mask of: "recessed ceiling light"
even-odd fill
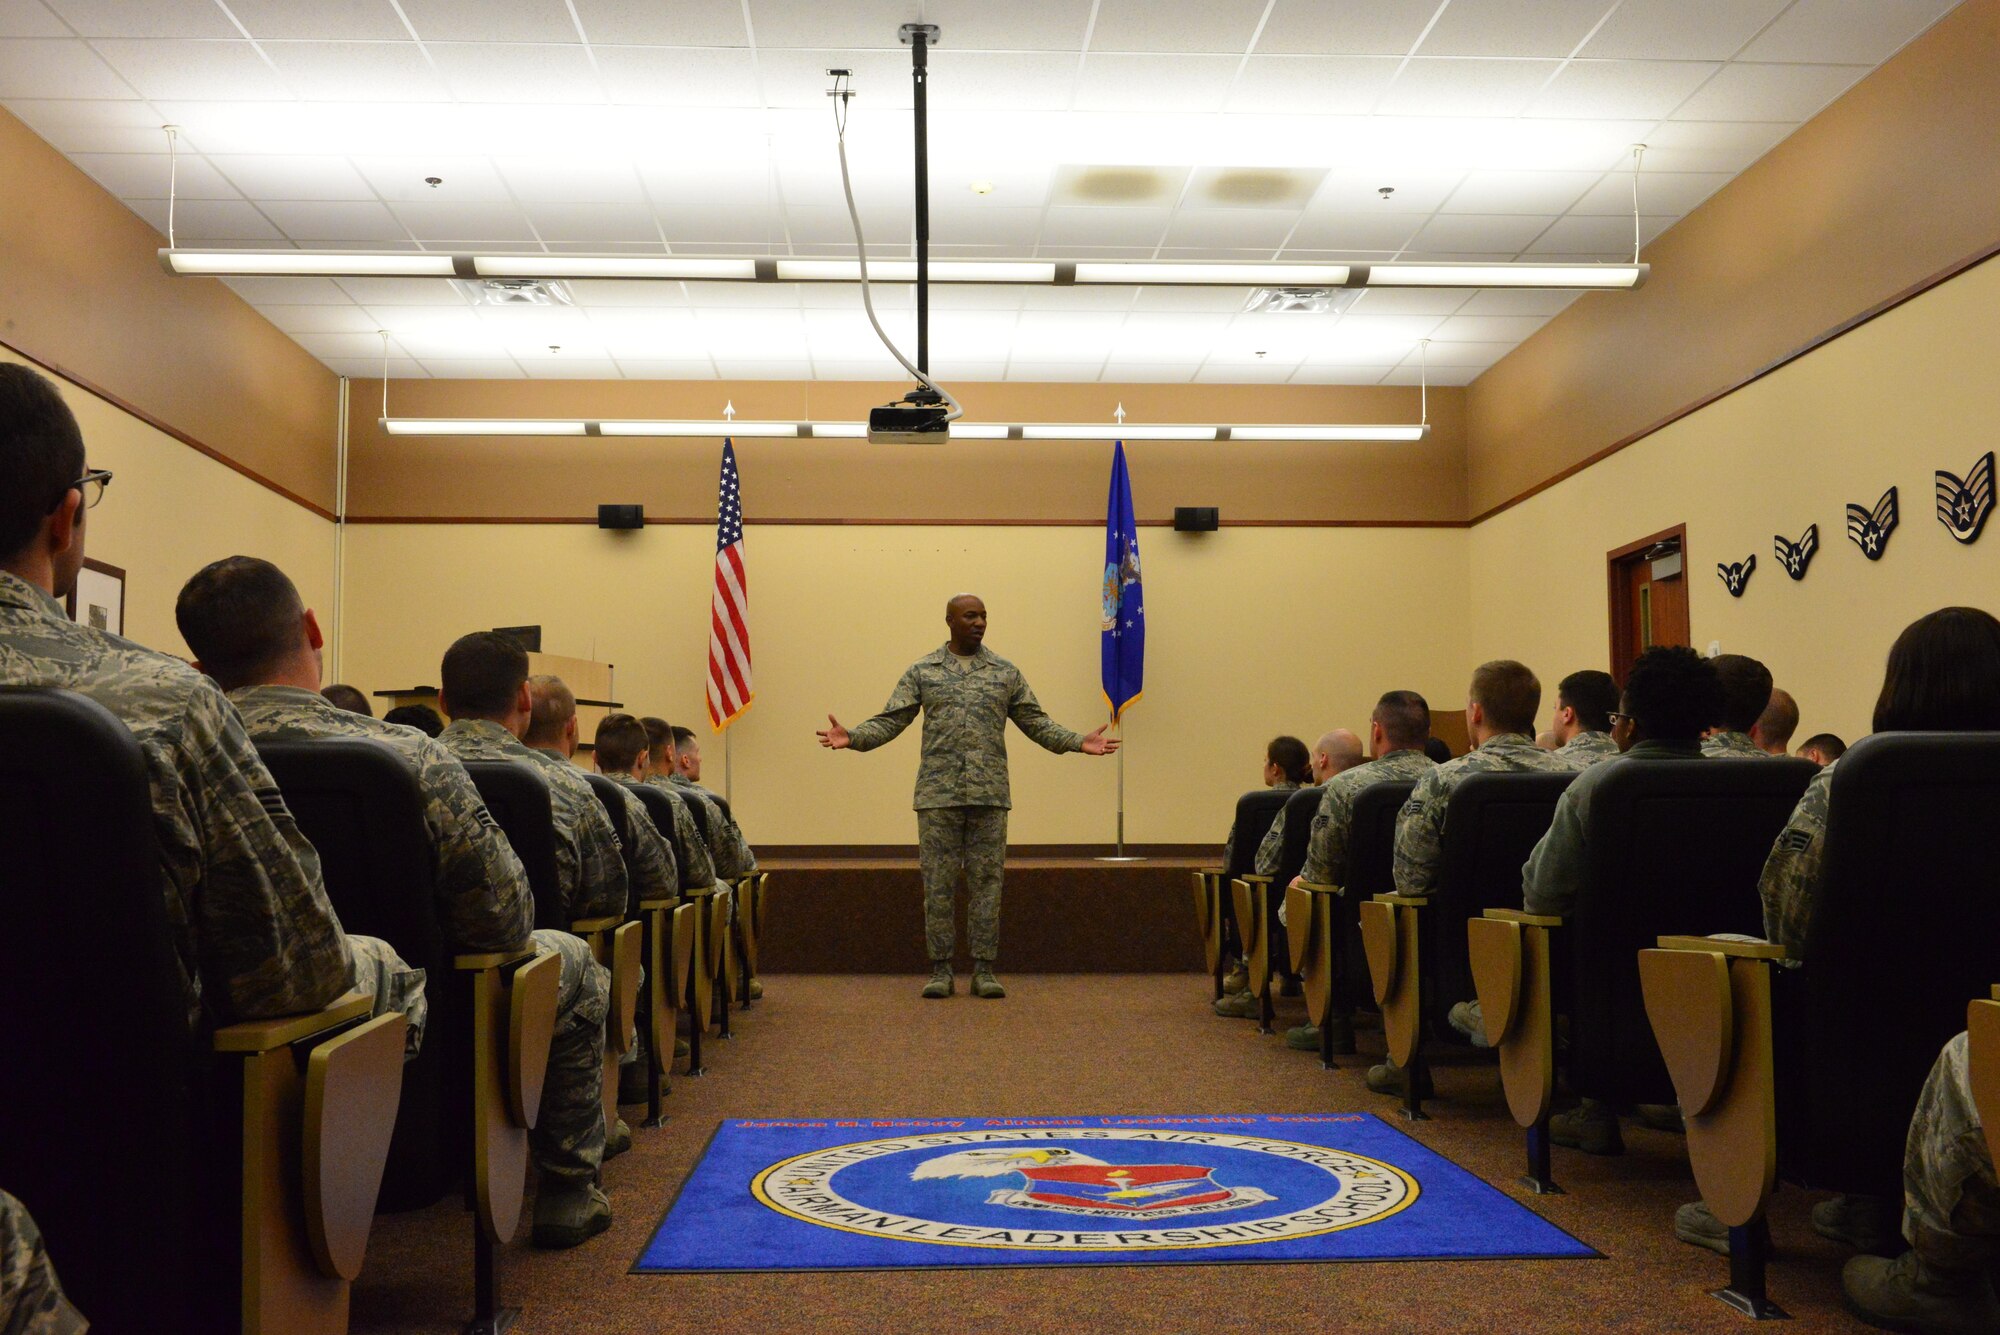
[[[973,181],[970,185],[971,192],[977,195],[986,195],[991,194],[994,188],[990,181]]]

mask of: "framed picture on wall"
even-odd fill
[[[122,635],[124,630],[124,598],[126,574],[123,569],[86,557],[74,588],[66,601],[66,610],[72,621],[114,634]]]

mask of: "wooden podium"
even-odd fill
[[[577,697],[577,718],[580,750],[590,751],[598,723],[609,714],[623,708],[613,697],[614,666],[608,663],[541,652],[528,652],[530,675],[553,675],[561,678]],[[439,689],[435,686],[417,686],[373,692],[373,698],[386,701],[385,710],[415,704],[439,709]]]

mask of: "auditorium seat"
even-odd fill
[[[1968,1024],[1967,998],[1987,995],[1993,986],[2000,908],[1991,880],[1991,820],[2000,803],[2000,733],[1886,733],[1863,738],[1841,758],[1831,778],[1820,887],[1796,968],[1782,947],[1674,936],[1640,952],[1646,1003],[1686,1115],[1690,1157],[1705,1200],[1731,1233],[1731,1286],[1724,1294],[1739,1307],[1764,1303],[1762,1214],[1777,1178],[1808,1188],[1901,1199],[1905,1137],[1919,1092],[1941,1047]]]
[[[1392,1062],[1412,1072],[1406,1083],[1404,1115],[1421,1120],[1425,1039],[1460,1042],[1445,1017],[1452,1006],[1476,995],[1467,950],[1466,923],[1488,910],[1521,903],[1523,865],[1551,823],[1557,800],[1575,777],[1575,772],[1490,772],[1465,775],[1449,795],[1435,891],[1427,898],[1380,894],[1358,908],[1376,998],[1382,1009],[1387,1054]]]
[[[672,915],[671,932],[658,935],[660,988],[650,993],[655,1010],[654,1030],[664,1027],[668,1045],[663,1051],[671,1053],[677,1012],[684,1008],[690,1016],[688,1074],[696,1077],[704,1071],[702,1038],[712,1015],[716,973],[706,965],[712,954],[709,943],[715,932],[718,905],[711,887],[684,887],[681,904]],[[687,867],[689,850],[682,846],[675,817],[676,799],[654,786],[642,784],[630,788],[674,847],[678,865]],[[662,1068],[670,1066],[670,1058],[659,1057]],[[649,944],[647,959],[652,962],[655,953]],[[691,812],[700,804],[686,803]]]
[[[1302,978],[1308,1009],[1308,1022],[1320,1029],[1322,1065],[1330,1069],[1333,1065],[1331,1016],[1350,1013],[1369,1000],[1369,977],[1359,932],[1358,909],[1368,897],[1393,890],[1393,843],[1397,816],[1415,784],[1408,780],[1387,780],[1370,785],[1355,795],[1347,844],[1347,886],[1305,882],[1287,890],[1288,933],[1293,966]]]
[[[475,1308],[485,1313],[497,1308],[491,1247],[511,1240],[518,1230],[527,1169],[527,1136],[539,1106],[539,1093],[514,1117],[505,1090],[511,1077],[509,1053],[520,1050],[530,1083],[539,1091],[554,1027],[560,962],[525,951],[509,955],[454,955],[437,914],[435,850],[424,822],[424,797],[413,771],[390,749],[367,740],[331,738],[309,741],[260,740],[258,748],[302,830],[318,851],[329,897],[347,929],[385,939],[404,959],[428,974],[429,1019],[423,1051],[403,1068],[403,1098],[383,1191],[385,1209],[419,1208],[466,1182],[473,1184]]]
[[[572,922],[571,930],[591,944],[593,955],[610,973],[610,991],[606,1025],[604,1105],[608,1132],[615,1130],[618,1120],[618,1089],[621,1060],[635,1042],[638,999],[642,983],[645,933],[638,909],[640,891],[637,876],[631,876],[636,837],[621,786],[607,776],[578,769],[606,814],[620,843],[628,873],[628,901],[624,915]]]
[[[1969,1060],[1969,1078],[1990,1158],[2000,1164],[2000,985],[1994,985],[1990,998],[1976,999],[1969,1004],[1967,1017]]]
[[[758,978],[758,954],[766,917],[769,873],[760,870],[738,878],[735,891],[736,902],[731,924],[733,945],[740,968],[740,984],[737,990],[737,1003],[747,1009],[752,1003],[752,983]]]
[[[1216,1000],[1221,998],[1226,959],[1233,954],[1240,958],[1246,953],[1235,920],[1231,890],[1233,879],[1252,871],[1256,848],[1291,794],[1266,787],[1245,793],[1237,800],[1232,828],[1235,834],[1226,866],[1196,870],[1193,881],[1196,911]]]
[[[1272,875],[1246,872],[1232,881],[1233,904],[1240,929],[1246,922],[1254,926],[1243,934],[1246,944],[1244,956],[1250,991],[1260,1000],[1259,1033],[1272,1033],[1274,1013],[1273,977],[1283,971],[1298,972],[1277,909],[1283,901],[1284,888],[1303,868],[1313,819],[1322,797],[1318,788],[1303,788],[1289,793],[1282,807],[1285,822],[1277,865]]]
[[[350,1282],[361,1265],[397,1110],[406,1021],[397,1013],[371,1019],[369,998],[353,992],[319,1012],[233,1024],[203,1035],[191,1026],[163,888],[145,763],[130,730],[97,703],[65,691],[0,687],[0,855],[9,870],[0,903],[0,1040],[0,1180],[33,1211],[72,1303],[105,1335],[172,1330],[329,1333],[346,1331]],[[130,1094],[135,1104],[107,1121],[105,1103]]]

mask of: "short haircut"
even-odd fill
[[[1470,700],[1484,709],[1488,725],[1500,732],[1532,735],[1541,697],[1541,686],[1533,672],[1521,663],[1510,660],[1494,660],[1480,665],[1474,672],[1469,693]]]
[[[1443,764],[1453,758],[1449,744],[1432,735],[1424,743],[1422,748],[1427,757],[1436,763]]]
[[[345,711],[373,717],[373,711],[367,698],[359,689],[349,684],[335,683],[322,688],[321,695],[339,708]]]
[[[1783,689],[1774,687],[1766,707],[1754,725],[1758,733],[1760,742],[1767,746],[1774,746],[1782,750],[1786,748],[1799,723],[1799,710],[1793,697]]]
[[[391,709],[382,717],[385,722],[414,728],[433,738],[439,737],[444,728],[444,720],[436,710],[426,705],[412,704]]]
[[[601,720],[597,726],[593,743],[596,762],[600,770],[611,773],[629,773],[650,747],[649,732],[641,721],[628,713],[612,713]]]
[[[576,700],[573,692],[560,677],[550,674],[537,674],[528,678],[531,697],[531,717],[527,737],[531,744],[559,742],[566,725],[576,715]]]
[[[1595,670],[1581,670],[1568,675],[1558,684],[1557,703],[1575,710],[1582,726],[1589,731],[1608,731],[1610,727],[1610,713],[1616,710],[1619,698],[1618,688],[1613,678],[1606,672]]]
[[[674,725],[671,730],[676,751],[693,745],[698,745],[696,734],[691,730],[682,726]]]
[[[1847,748],[1846,743],[1837,735],[1830,733],[1820,733],[1808,738],[1798,747],[1798,751],[1813,750],[1819,753],[1825,761],[1830,762],[1842,756]]]
[[[1714,663],[1685,646],[1659,646],[1642,652],[1632,666],[1624,690],[1624,709],[1647,740],[1696,742],[1712,725],[1721,707],[1722,689]]]
[[[1742,655],[1722,654],[1711,660],[1720,683],[1722,695],[1719,715],[1711,723],[1719,722],[1727,731],[1746,733],[1754,726],[1770,701],[1773,679],[1769,669],[1759,661]]]
[[[44,519],[62,503],[69,489],[85,473],[85,450],[79,425],[53,382],[26,366],[0,363],[0,476],[7,480],[0,488],[0,562],[20,556],[35,538]]]
[[[1873,713],[1874,731],[1971,730],[2000,730],[2000,621],[1980,608],[1948,607],[1922,617],[1903,630],[1889,652],[1883,686]]]
[[[664,720],[656,716],[644,716],[639,720],[646,731],[652,760],[658,762],[663,760],[666,752],[673,747],[673,739],[674,729]]]
[[[1383,694],[1370,717],[1382,727],[1386,742],[1394,749],[1412,749],[1422,747],[1430,734],[1430,711],[1426,699],[1415,691],[1393,690]]]
[[[450,646],[443,658],[440,671],[442,696],[456,717],[497,719],[510,713],[529,674],[527,651],[514,638],[492,631],[478,631],[463,636]]]
[[[1267,743],[1267,761],[1278,766],[1288,781],[1302,784],[1310,781],[1310,755],[1306,744],[1299,738],[1288,735],[1281,735]]]
[[[294,584],[277,566],[263,559],[237,555],[215,561],[195,573],[179,592],[175,612],[177,624],[196,661],[226,691],[259,684],[303,643],[301,621],[305,606]]]

